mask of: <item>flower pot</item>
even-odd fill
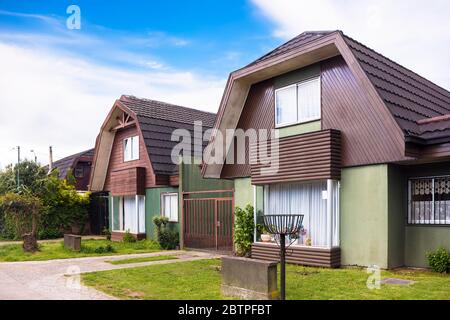
[[[269,234],[261,234],[261,238],[262,242],[271,242],[272,238],[273,237]]]

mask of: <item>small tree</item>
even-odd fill
[[[254,232],[254,208],[249,204],[243,209],[236,207],[235,212],[235,222],[234,243],[236,247],[236,251],[237,255],[242,256],[249,256],[251,251],[251,246],[253,242]]]
[[[0,198],[0,205],[5,214],[5,218],[11,220],[16,230],[16,234],[21,235],[23,239],[23,249],[27,252],[33,252],[38,251],[37,238],[39,214],[42,207],[40,199],[28,193],[20,194],[10,192],[1,197]]]

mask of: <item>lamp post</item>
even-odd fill
[[[266,230],[272,234],[279,236],[280,240],[279,246],[280,248],[280,299],[285,301],[285,285],[286,271],[285,267],[286,245],[286,235],[298,235],[301,228],[304,215],[296,214],[298,215],[290,214],[280,214],[276,215],[264,215],[263,220]],[[293,243],[292,241],[288,247]]]

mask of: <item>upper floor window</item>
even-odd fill
[[[139,158],[139,136],[133,136],[135,137],[131,137],[124,139],[124,161],[138,160]]]
[[[74,171],[74,174],[75,178],[83,178],[84,176],[84,168],[81,166],[77,166]]]
[[[410,179],[408,183],[409,187],[408,194],[408,224],[431,225],[446,225],[450,224],[450,176],[441,176],[439,177],[422,178],[414,179]]]
[[[321,118],[321,104],[320,77],[318,77],[275,90],[275,106],[276,126],[278,127],[318,120]]]

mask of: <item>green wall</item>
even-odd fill
[[[201,172],[199,164],[187,164],[183,163],[179,166],[180,182],[179,180],[181,190],[185,192],[199,191],[212,190],[229,190],[233,189],[234,184],[232,180],[218,179],[206,179],[201,176]],[[217,197],[217,194],[212,195]]]
[[[286,86],[306,80],[310,78],[316,77],[320,75],[321,71],[320,64],[316,64],[314,65],[299,69],[293,71],[279,76],[274,78],[274,89],[278,89]]]
[[[311,122],[284,127],[277,129],[280,138],[297,135],[321,130],[321,121],[319,120],[317,121],[313,121]]]
[[[363,266],[376,265],[382,268],[388,268],[388,165],[375,165],[362,167],[348,168],[342,170],[340,211],[341,221],[340,229],[341,243],[341,261],[343,265],[359,265]]]
[[[245,208],[245,206],[249,204],[253,205],[253,187],[251,183],[251,178],[238,178],[234,180],[235,196],[235,205],[236,207]]]
[[[156,228],[152,221],[154,216],[161,216],[161,193],[170,192],[178,192],[178,188],[174,187],[164,187],[162,188],[152,188],[146,189],[145,205],[146,211],[145,217],[146,231],[147,239],[152,239],[156,240]],[[179,223],[174,223],[169,223],[169,227],[175,230],[179,231]],[[178,214],[180,215],[180,210]]]
[[[442,246],[443,247],[450,251],[450,227],[446,226],[407,226],[405,233],[405,264],[409,266],[424,267],[428,267],[426,256],[426,252],[433,251]]]

